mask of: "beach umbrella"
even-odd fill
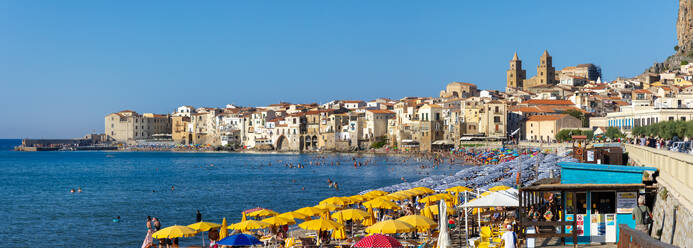
[[[388,193],[384,191],[380,190],[372,190],[374,191],[370,191],[364,194],[366,196],[380,196],[387,195]]]
[[[472,191],[473,190],[467,187],[461,186],[454,186],[456,187],[452,187],[445,190],[448,192],[452,192],[457,193],[468,191]]]
[[[455,199],[450,195],[445,193],[441,193],[439,194],[433,195],[425,197],[421,199],[419,199],[419,202],[428,204],[436,202],[440,200],[452,201]]]
[[[320,204],[330,204],[340,206],[344,206],[350,204],[351,201],[348,198],[344,197],[330,197],[320,202]]]
[[[420,231],[424,231],[436,228],[437,227],[437,223],[433,220],[430,218],[420,215],[406,215],[408,216],[401,217],[396,220],[398,220],[409,224],[413,226],[418,230]]]
[[[433,214],[429,207],[424,207],[421,211],[421,215],[428,218],[432,219],[433,218]]]
[[[186,226],[198,232],[205,232],[211,230],[209,229],[218,228],[222,225],[218,224],[209,222],[199,222],[192,224]],[[204,245],[204,235],[201,235],[202,241],[203,247]]]
[[[274,216],[274,217],[267,218],[262,220],[262,222],[270,224],[272,226],[291,225],[296,223],[294,219],[292,218],[286,218],[278,216]]]
[[[305,207],[294,211],[294,212],[302,214],[306,216],[316,216],[326,211],[326,210],[320,208],[314,207]]]
[[[386,234],[403,233],[407,233],[412,232],[416,230],[416,228],[408,223],[396,220],[385,220],[387,221],[382,221],[375,224],[365,229],[366,233],[377,233]]]
[[[275,216],[279,214],[278,213],[272,210],[266,209],[259,209],[261,210],[253,211],[247,214],[248,216],[255,217]]]
[[[323,204],[320,204],[313,207],[319,208],[324,210],[333,211],[334,211],[340,208],[341,207],[333,204],[325,203],[321,203]]]
[[[412,193],[416,196],[428,194],[425,191],[414,188],[413,188],[406,191]]]
[[[403,191],[399,191],[395,193],[406,196],[406,198],[410,198],[416,196],[417,196],[417,194],[413,192],[406,190],[401,190]]]
[[[439,223],[440,221],[439,228],[439,235],[437,241],[437,247],[440,248],[446,248],[450,246],[451,246],[450,238],[449,236],[447,224],[448,223],[447,219],[447,215],[443,214],[439,216]],[[438,207],[440,212],[447,212],[447,205],[441,200],[438,205],[439,206],[435,206]]]
[[[432,205],[424,208],[428,208],[433,215],[439,215],[439,210],[437,205]],[[454,214],[454,209],[450,208],[446,208],[446,212],[448,216],[449,215]]]
[[[368,210],[367,212],[369,216],[363,220],[362,225],[365,226],[370,226],[374,224],[375,222],[375,218],[373,210],[373,208],[368,208]]]
[[[350,201],[353,205],[353,203],[358,203],[362,202],[366,200],[366,197],[365,197],[361,195],[354,195],[349,197],[348,197]]]
[[[335,219],[354,220],[362,220],[369,217],[370,216],[368,212],[358,209],[346,209],[333,213],[331,218]]]
[[[374,208],[385,209],[398,210],[402,208],[393,202],[380,199],[376,199],[374,200],[368,201],[363,203],[362,205],[368,208]]]
[[[505,190],[510,189],[510,187],[502,185],[498,185],[500,186],[495,186],[488,189],[490,191],[501,191]]]
[[[227,226],[227,222],[225,217],[224,216],[222,223],[220,227],[219,235],[219,239],[223,239],[224,238],[228,235]]]
[[[390,199],[397,200],[403,200],[409,198],[410,198],[410,196],[401,192],[394,192],[396,193],[392,193],[385,196],[381,196],[381,198],[384,197],[389,197]]]
[[[242,220],[240,221],[246,221],[247,220],[246,213],[244,212],[242,212]]]
[[[427,194],[434,194],[435,192],[434,190],[427,187],[415,187],[417,188],[413,188],[424,192]]]
[[[306,215],[301,213],[295,212],[287,212],[285,213],[279,214],[278,217],[280,217],[290,219],[298,219],[305,220],[310,217]]]
[[[249,246],[263,244],[262,242],[255,237],[251,235],[245,234],[237,234],[225,238],[217,242],[218,245],[235,246]]]
[[[157,239],[174,238],[185,237],[189,237],[194,236],[197,232],[197,231],[193,229],[186,226],[176,225],[172,226],[170,226],[162,229],[152,234],[152,237]]]
[[[241,222],[230,225],[228,228],[229,229],[237,230],[242,232],[250,230],[262,229],[267,228],[271,226],[269,223],[261,222],[263,221],[251,220],[247,220],[242,222]]]
[[[364,248],[399,248],[403,247],[399,241],[392,237],[380,234],[372,234],[360,240],[360,241],[353,245],[353,247]]]
[[[330,220],[324,219],[320,218],[322,219],[318,219],[304,222],[298,225],[301,228],[307,230],[321,231],[328,230],[335,230],[341,227],[343,227],[343,225],[337,222]]]
[[[342,215],[339,215],[337,221],[338,223],[342,224],[342,226],[332,233],[332,238],[338,240],[342,240],[347,238],[345,230],[345,227],[343,226],[344,222]]]
[[[196,222],[198,223],[191,224],[186,226],[188,227],[195,230],[199,232],[205,232],[210,230],[211,229],[218,228],[222,225],[216,223],[206,222]]]

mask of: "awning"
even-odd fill
[[[438,140],[431,143],[434,145],[453,145],[455,144],[451,141],[447,140]]]
[[[516,194],[517,190],[509,189],[510,190],[493,192],[488,195],[482,197],[477,199],[472,200],[462,205],[462,207],[478,208],[499,207],[519,207],[519,201],[517,193]]]

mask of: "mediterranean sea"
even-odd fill
[[[216,153],[134,152],[57,151],[53,152],[16,152],[11,149],[20,144],[21,140],[0,140],[0,235],[0,247],[50,246],[57,247],[139,247],[146,234],[146,216],[159,217],[163,227],[176,224],[187,225],[195,222],[195,212],[199,209],[205,221],[220,223],[224,216],[229,224],[240,221],[242,210],[261,206],[281,213],[316,204],[322,199],[333,196],[349,196],[365,190],[400,183],[403,176],[407,181],[414,181],[429,175],[450,175],[460,170],[464,166],[443,164],[437,168],[430,168],[430,164],[399,156],[344,154],[272,154]],[[181,239],[181,245],[200,245],[200,236]],[[328,187],[328,178],[339,183],[339,191]],[[370,163],[357,169],[353,165],[353,160]],[[297,165],[300,161],[305,168],[287,168],[286,163]],[[310,161],[322,161],[322,166],[309,165]],[[83,193],[69,193],[80,186]],[[111,221],[117,216],[121,217],[119,224]]]

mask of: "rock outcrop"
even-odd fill
[[[679,9],[676,27],[677,31],[677,44],[675,48],[675,53],[667,58],[664,62],[656,63],[645,71],[644,74],[651,73],[659,73],[680,68],[682,63],[693,63],[693,0],[679,0]]]
[[[679,7],[677,23],[676,27],[677,31],[678,47],[677,54],[683,55],[687,55],[688,53],[693,52],[693,0],[679,0]]]

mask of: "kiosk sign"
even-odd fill
[[[634,209],[637,205],[637,192],[617,192],[617,198],[616,205],[617,209],[616,210],[618,214],[628,214],[632,213],[633,207]]]

